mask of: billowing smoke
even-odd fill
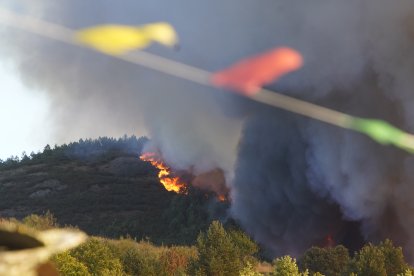
[[[176,169],[191,169],[201,173],[218,168],[225,172],[232,199],[231,213],[254,238],[276,254],[288,253],[298,254],[312,244],[322,244],[325,237],[331,234],[338,242],[353,243],[360,232],[365,239],[375,241],[388,237],[405,246],[406,251],[414,249],[414,219],[410,215],[414,210],[414,194],[413,157],[396,149],[380,146],[363,136],[241,100],[235,96],[192,84],[85,50],[50,41],[19,31],[6,29],[2,33],[7,37],[0,48],[0,52],[15,63],[25,83],[47,92],[52,100],[56,126],[55,130],[57,142],[88,136],[140,133],[140,129],[145,129],[152,139],[152,145],[161,151],[166,162]],[[273,88],[356,115],[382,118],[408,130],[414,131],[412,103],[414,99],[414,7],[410,1],[365,0],[331,1],[246,0],[208,1],[174,0],[132,1],[74,0],[61,3],[42,1],[0,2],[20,12],[29,13],[72,28],[78,28],[101,23],[138,24],[163,20],[173,24],[181,36],[181,52],[154,47],[150,51],[209,70],[220,69],[241,58],[280,45],[288,45],[302,52],[305,58],[305,68],[284,78]]]
[[[273,251],[278,253],[289,252],[297,254],[327,235],[332,235],[336,240],[354,246],[358,236],[352,236],[339,229],[360,227],[364,239],[375,241],[388,237],[405,246],[406,251],[410,251],[413,245],[412,219],[409,214],[414,207],[410,200],[414,193],[410,181],[412,157],[397,150],[380,146],[358,134],[336,129],[317,122],[310,122],[295,116],[285,117],[275,112],[259,112],[246,122],[240,147],[234,192],[233,214],[239,217],[243,225],[252,231],[257,239],[265,244],[270,244]],[[301,5],[286,4],[283,13],[290,16],[288,39],[306,53],[307,65],[299,74],[281,86],[295,94],[361,116],[382,118],[412,131],[410,104],[414,98],[411,94],[413,67],[413,7],[407,2],[401,1],[397,7],[385,1],[354,1],[325,3],[312,1]],[[351,225],[348,221],[360,221],[360,226],[355,224]]]

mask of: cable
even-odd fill
[[[359,118],[321,106],[301,100],[272,91],[263,88],[259,93],[252,95],[243,95],[251,100],[282,109],[343,128],[350,129],[363,133],[382,144],[391,144],[410,152],[414,152],[414,136],[399,129],[383,121],[372,119]],[[153,54],[138,50],[133,53],[122,55],[109,55],[118,59],[135,64],[166,74],[205,86],[216,87],[210,81],[212,74],[205,70]],[[89,48],[96,51],[96,48],[89,47],[74,39],[75,31],[59,25],[29,16],[17,14],[6,9],[0,8],[0,20],[3,24],[68,44]],[[104,54],[110,54],[97,51]]]

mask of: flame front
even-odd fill
[[[226,196],[221,194],[217,195],[217,197],[218,201],[223,202],[224,202],[228,200]]]
[[[335,246],[335,242],[333,238],[332,234],[328,234],[324,239],[323,243],[323,247],[325,247],[326,249],[326,247],[330,248]]]
[[[149,162],[155,167],[159,170],[158,177],[161,183],[165,188],[168,191],[173,191],[177,193],[184,193],[186,187],[185,183],[181,181],[179,177],[177,177],[171,176],[171,169],[164,163],[162,161],[158,156],[157,154],[153,153],[145,153],[140,156],[141,160]]]

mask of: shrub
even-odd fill
[[[390,239],[385,241],[376,246],[370,243],[364,246],[360,251],[356,253],[349,266],[348,271],[350,273],[354,273],[360,276],[371,275],[381,276],[403,274],[409,269],[409,265],[405,261],[401,247],[394,247]]]
[[[197,239],[197,247],[199,254],[199,258],[193,264],[191,268],[191,274],[202,275],[238,275],[243,268],[249,257],[253,257],[250,254],[257,252],[257,247],[247,236],[238,232],[228,233],[218,221],[213,221],[206,233],[200,233]]]
[[[70,252],[63,252],[65,253],[58,254],[53,257],[52,256],[52,261],[61,275],[70,276],[89,276],[91,275],[88,270],[88,269],[85,265],[75,258],[68,253]]]
[[[340,276],[346,269],[348,265],[350,259],[348,251],[344,246],[340,245],[332,248],[326,248],[312,247],[306,251],[300,260],[300,265],[302,269],[308,269],[310,273],[314,273],[319,272],[327,276]]]
[[[122,265],[119,259],[114,256],[106,243],[102,239],[94,238],[90,238],[87,242],[76,248],[72,250],[70,254],[85,265],[88,269],[89,272],[93,275],[109,275],[114,276],[123,274],[123,270]]]
[[[303,272],[305,273],[300,273],[295,259],[289,256],[283,256],[285,257],[278,258],[274,260],[275,270],[274,275],[277,276],[309,276],[308,271]]]
[[[259,248],[257,244],[247,235],[243,232],[239,230],[229,230],[228,233],[233,243],[237,250],[239,255],[242,259],[243,263],[243,265],[247,265],[248,262],[252,264],[253,266],[257,264],[257,260],[254,256],[259,250]]]
[[[250,262],[247,262],[246,266],[241,270],[239,275],[242,276],[258,276],[263,275],[260,273],[255,271],[254,267],[253,266]]]
[[[23,218],[22,223],[29,227],[33,228],[37,230],[45,230],[57,227],[59,226],[56,219],[53,215],[53,214],[48,211],[43,215],[40,215],[32,214]]]
[[[195,248],[185,247],[172,247],[162,253],[160,257],[160,267],[162,268],[161,275],[181,275],[185,274],[185,273],[188,268],[189,264],[197,258],[197,252]]]
[[[153,245],[147,241],[142,241],[138,243],[131,239],[123,239],[115,242],[114,240],[108,242],[108,245],[115,256],[117,256],[121,262],[125,272],[132,275],[159,275],[160,269],[161,271],[159,259],[161,253],[166,249],[162,247],[157,247]]]
[[[143,275],[154,276],[158,275],[159,265],[157,257],[153,252],[146,251],[142,251],[137,248],[132,248],[128,250],[123,254],[123,263],[125,266],[125,271],[130,274],[135,275]]]

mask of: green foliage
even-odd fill
[[[360,276],[387,276],[385,265],[385,259],[383,254],[378,249],[378,248],[371,244],[370,244],[363,247],[360,251],[356,253],[353,259],[350,264],[350,271],[348,272],[353,272]]]
[[[152,276],[158,275],[158,269],[159,269],[157,260],[157,256],[153,254],[148,254],[148,252],[142,251],[138,249],[132,249],[127,250],[123,255],[122,260],[125,265],[125,269],[127,273],[134,275],[154,275]]]
[[[149,243],[141,242],[139,245],[135,243],[128,245],[124,243],[124,251],[119,255],[125,270],[128,274],[135,275],[147,275],[152,276],[158,275],[159,269],[160,269],[158,260],[159,256],[159,249],[155,248]]]
[[[196,275],[237,275],[242,268],[241,260],[238,255],[237,250],[232,242],[231,238],[220,223],[218,221],[214,221],[211,225],[206,233],[201,233],[197,239],[197,246],[199,253],[199,259],[196,264]]]
[[[158,275],[162,276],[173,275],[183,275],[187,269],[189,264],[192,260],[197,258],[197,250],[193,247],[174,246],[172,247],[159,247],[154,245],[147,241],[143,241],[137,242],[131,239],[122,239],[120,240],[109,240],[108,243],[112,253],[120,259],[126,273],[132,275]]]
[[[197,259],[197,252],[195,248],[191,247],[172,247],[167,250],[163,251],[160,257],[160,266],[161,268],[160,275],[185,275],[190,263]]]
[[[40,215],[32,214],[23,218],[22,223],[29,227],[33,228],[37,230],[45,230],[58,227],[59,226],[56,219],[53,214],[49,211],[47,211],[44,215]]]
[[[241,270],[239,275],[242,276],[258,276],[263,275],[260,273],[255,271],[254,267],[253,266],[250,262],[247,262],[247,263],[243,269]]]
[[[192,272],[197,275],[238,275],[240,271],[244,268],[246,262],[250,254],[257,252],[257,246],[251,244],[251,240],[245,235],[238,233],[229,234],[218,221],[213,221],[206,233],[200,233],[197,239],[197,247],[199,254],[199,258],[194,263]]]
[[[265,275],[288,276],[349,276],[412,276],[413,272],[411,267],[405,262],[402,247],[395,247],[390,240],[386,240],[378,245],[367,244],[350,259],[346,248],[342,246],[337,246],[333,248],[323,248],[313,247],[306,251],[302,257],[300,270],[294,258],[287,256],[275,259],[272,266],[264,262],[259,263],[255,257],[258,251],[258,246],[242,231],[233,229],[227,230],[217,221],[213,221],[207,231],[200,233],[197,239],[197,247],[179,246],[156,246],[147,240],[138,242],[130,238],[115,240],[93,237],[76,249],[52,256],[52,261],[62,275],[79,276],[88,276],[97,275],[112,276],[123,275],[128,276],[137,275],[162,276],[207,275],[220,276],[229,275],[256,276],[261,275],[259,271]],[[30,226],[42,230],[57,226],[56,218],[48,211],[44,216],[31,215],[24,218],[21,227]],[[1,219],[5,222],[10,221],[21,223],[15,219]]]
[[[403,252],[401,247],[395,247],[392,242],[391,240],[387,239],[385,241],[380,243],[378,247],[378,248],[382,253],[384,256],[385,267],[388,275],[395,275],[400,273],[404,273],[409,267],[409,265],[405,262]]]
[[[209,207],[209,202],[204,193],[190,188],[187,196],[178,195],[173,198],[168,208],[163,212],[163,221],[167,222],[165,239],[167,243],[180,244],[184,244],[188,245],[194,243],[200,231],[205,231],[208,227],[211,221],[208,211],[211,207]]]
[[[340,276],[346,269],[350,259],[348,250],[344,246],[340,245],[332,248],[326,248],[312,247],[306,251],[299,261],[301,269],[308,269],[310,273],[314,273],[319,272],[327,276]]]
[[[61,275],[70,276],[88,276],[92,275],[89,272],[87,267],[82,263],[74,257],[69,254],[69,252],[65,252],[60,254],[55,255],[52,259],[52,261]]]
[[[307,276],[309,275],[308,271],[306,271],[302,273],[300,272],[295,259],[289,256],[282,256],[284,257],[276,258],[274,262],[275,270],[273,275],[278,276]]]
[[[122,265],[119,259],[114,256],[111,251],[107,244],[103,240],[96,238],[92,238],[77,248],[72,250],[70,254],[85,265],[88,269],[89,272],[93,275],[108,275],[114,276],[119,275],[123,275],[123,270]]]
[[[404,273],[397,274],[396,276],[413,276],[413,271],[410,269],[406,269]]]
[[[256,259],[252,257],[258,253],[259,249],[258,245],[248,236],[243,231],[239,230],[229,230],[228,233],[233,243],[237,249],[240,256],[244,256],[250,262],[254,265],[256,261]]]
[[[354,256],[349,265],[348,271],[349,273],[353,272],[359,276],[382,276],[402,274],[409,268],[408,264],[405,262],[401,247],[394,247],[390,240],[386,240],[377,246],[371,244],[366,245],[358,252]]]

